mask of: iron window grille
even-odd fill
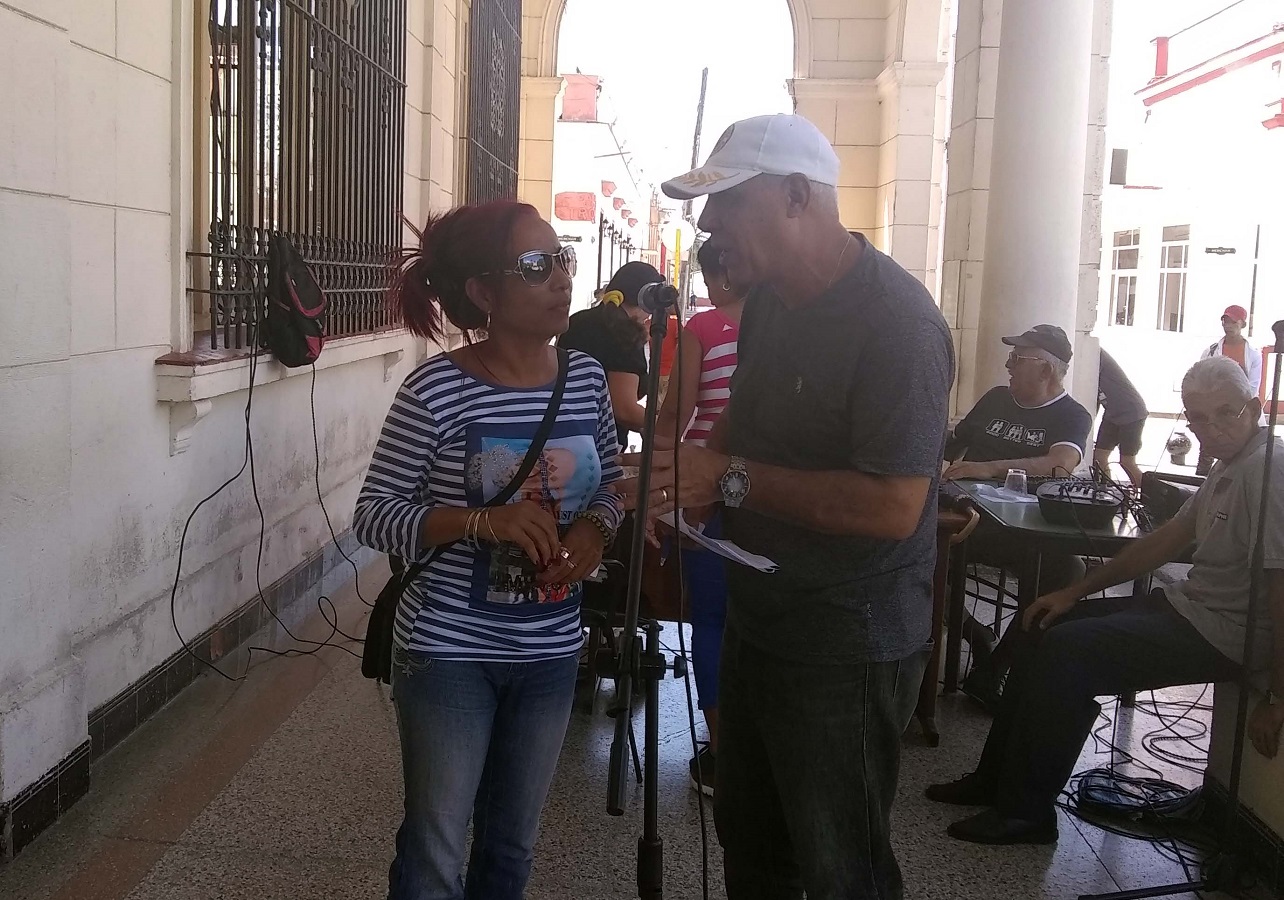
[[[465,180],[463,202],[472,203],[517,197],[517,182],[521,62],[521,0],[473,0],[468,15],[467,94],[466,113],[461,141],[464,157]]]
[[[248,349],[266,304],[268,240],[275,231],[286,235],[309,264],[330,301],[324,325],[328,338],[365,333],[391,327],[384,296],[400,246],[404,139],[406,0],[210,0],[208,18],[209,64],[208,166],[203,166],[208,252],[193,252],[195,293],[208,295],[209,348]]]

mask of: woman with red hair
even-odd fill
[[[390,294],[395,311],[412,332],[434,341],[442,337],[443,317],[465,334],[464,347],[429,358],[406,378],[385,421],[356,509],[353,529],[364,544],[409,561],[429,561],[403,594],[395,618],[392,685],[402,751],[406,809],[389,878],[389,900],[521,900],[529,874],[539,821],[569,720],[581,647],[580,582],[595,571],[621,520],[621,506],[608,487],[620,475],[614,422],[603,368],[586,354],[570,352],[557,420],[533,468],[506,505],[488,505],[517,476],[554,393],[560,370],[553,339],[567,329],[576,257],[530,205],[499,201],[456,209],[427,223],[419,250],[405,258]],[[465,850],[470,817],[474,838],[464,880]]]

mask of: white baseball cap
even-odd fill
[[[761,174],[782,175],[801,174],[815,182],[836,187],[839,176],[839,159],[829,142],[814,124],[801,116],[779,114],[754,117],[734,123],[722,134],[704,165],[662,184],[662,190],[668,197],[684,200],[728,190]]]

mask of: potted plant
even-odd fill
[[[1192,450],[1193,445],[1188,435],[1181,431],[1176,431],[1168,441],[1166,446],[1173,464],[1180,466],[1186,466],[1185,457]]]

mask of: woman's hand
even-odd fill
[[[499,542],[509,542],[521,547],[535,564],[542,569],[558,561],[561,547],[556,521],[552,515],[534,502],[524,500],[519,502],[490,508],[483,512],[476,528],[477,537],[485,539],[490,537]]]
[[[537,580],[541,584],[572,584],[583,580],[595,571],[601,562],[605,547],[604,537],[601,532],[592,522],[581,519],[573,524],[562,539],[560,552],[549,567],[541,572]]]

